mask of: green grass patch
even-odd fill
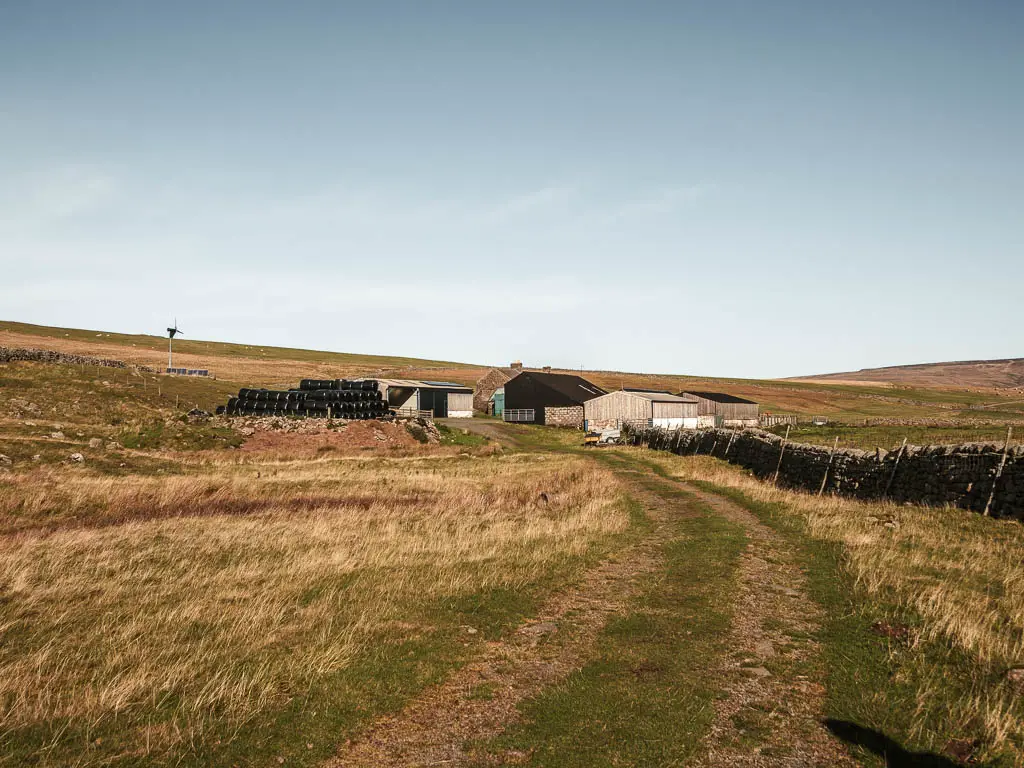
[[[452,445],[466,447],[479,447],[485,445],[489,442],[488,437],[459,428],[454,429],[444,424],[436,423],[437,428],[441,436],[441,444],[446,445]]]
[[[898,448],[905,437],[911,445],[931,445],[982,442],[1003,445],[1007,434],[1007,427],[999,425],[974,425],[966,424],[954,427],[912,426],[863,426],[831,424],[822,426],[800,425],[791,427],[789,436],[792,441],[831,447],[838,436],[840,447],[873,450],[877,447],[890,450]],[[1021,445],[1024,440],[1024,428],[1018,428],[1012,443]],[[776,427],[768,430],[778,435],[786,435],[786,426]]]

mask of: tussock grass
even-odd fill
[[[234,729],[314,689],[320,681],[385,643],[436,631],[430,605],[491,590],[523,590],[587,554],[604,537],[624,529],[628,522],[613,475],[575,458],[554,462],[519,455],[514,461],[500,458],[410,462],[406,461],[274,463],[255,473],[253,465],[210,465],[189,475],[117,478],[82,475],[32,483],[29,477],[6,479],[0,503],[5,534],[0,540],[0,746],[26,758],[101,762],[110,757],[101,746],[78,755],[83,738],[111,732],[122,754],[167,755],[213,739],[229,739]]]
[[[967,680],[967,695],[952,698],[940,665],[931,670],[924,655],[909,663],[918,693],[918,736],[939,708],[947,724],[981,732],[994,749],[1008,749],[1024,760],[1024,723],[1019,700],[1005,680],[1005,671],[1024,662],[1024,529],[1017,522],[989,519],[964,510],[863,502],[778,489],[729,464],[705,457],[682,457],[646,452],[643,458],[676,476],[742,492],[749,499],[798,516],[811,537],[841,545],[846,556],[846,563],[857,585],[884,603],[895,603],[920,619],[909,640],[919,652],[929,645],[949,650],[949,658],[957,657]]]

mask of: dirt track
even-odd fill
[[[686,502],[670,501],[636,487],[633,492],[645,505],[654,525],[642,540],[588,572],[577,586],[553,598],[508,640],[488,643],[480,657],[394,715],[383,717],[340,750],[328,766],[411,766],[476,764],[483,756],[474,754],[472,744],[494,738],[519,719],[519,704],[562,680],[590,660],[596,638],[609,619],[628,610],[640,579],[658,569],[670,515],[693,514]],[[735,503],[682,482],[669,481],[746,531],[749,542],[740,564],[734,616],[719,667],[708,672],[719,691],[713,724],[705,739],[699,766],[747,766],[757,768],[854,765],[843,746],[822,727],[824,691],[820,650],[812,637],[820,619],[819,610],[804,591],[804,577],[782,538]],[[446,424],[509,443],[509,435],[501,424],[447,419]],[[501,764],[523,762],[523,754],[491,755]],[[489,698],[475,695],[483,686],[494,693]]]
[[[479,418],[446,418],[437,420],[438,423],[443,424],[453,429],[464,429],[512,447],[516,446],[517,442],[514,436],[503,422],[494,422]]]

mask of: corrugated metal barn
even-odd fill
[[[380,379],[379,383],[384,398],[392,408],[401,413],[411,413],[421,411],[430,411],[434,417],[471,417],[473,413],[473,389],[456,383],[393,379]]]
[[[584,402],[607,393],[603,389],[578,376],[573,375],[531,371],[524,371],[505,383],[504,421],[530,423],[581,428],[584,420]]]
[[[759,426],[759,404],[755,402],[729,394],[703,391],[680,392],[681,396],[692,396],[698,399],[698,415],[714,415],[720,417],[722,425],[733,427]]]
[[[698,428],[698,401],[696,397],[678,396],[664,391],[622,390],[591,399],[584,404],[586,429],[620,428],[624,423],[643,424],[667,429]]]

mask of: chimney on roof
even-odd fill
[[[518,360],[511,362],[510,366],[513,370],[522,371],[523,367],[523,363]]]
[[[544,366],[542,370],[546,373],[551,373],[551,366]]]

